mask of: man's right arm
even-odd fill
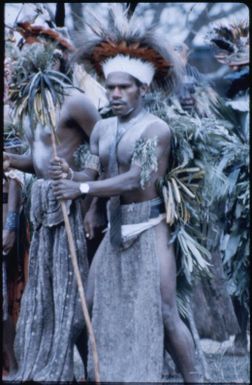
[[[67,179],[71,179],[72,181],[79,182],[84,182],[92,180],[96,180],[99,174],[98,170],[92,169],[87,166],[87,167],[80,171],[73,171],[65,160],[58,157],[53,159],[50,163],[49,171],[49,175],[51,179],[56,180],[64,179],[64,174],[67,175]],[[100,131],[100,121],[98,121],[95,126],[92,132],[90,139],[90,155],[95,157],[99,164],[99,154],[98,147]]]
[[[32,155],[31,152],[27,153],[21,155],[4,152],[3,155],[4,167],[3,167],[5,172],[6,171],[10,168],[18,169],[18,170],[29,173],[33,173],[34,175],[35,171],[33,165]]]

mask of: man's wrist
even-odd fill
[[[67,172],[63,172],[61,175],[62,178],[64,179],[73,180],[74,176],[74,171],[69,167]]]
[[[80,183],[79,188],[80,191],[82,195],[85,194],[85,195],[89,192],[90,188],[89,184],[85,182],[86,183]]]
[[[69,167],[67,178],[67,179],[72,180],[73,180],[74,176],[74,171]]]

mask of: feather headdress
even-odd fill
[[[215,56],[220,63],[225,64],[232,66],[241,66],[249,64],[249,27],[248,22],[244,22],[240,22],[229,26],[220,25],[212,27],[214,29],[207,34],[207,39],[218,48],[219,52]]]
[[[21,8],[15,21],[11,31],[17,31],[23,38],[18,42],[18,46],[21,50],[24,44],[41,43],[45,45],[49,44],[53,44],[64,52],[70,53],[74,51],[75,49],[71,42],[66,28],[57,27],[54,21],[54,17],[49,10],[46,4],[38,3],[31,4],[24,3]]]
[[[75,55],[76,60],[83,63],[88,71],[95,71],[98,76],[104,77],[108,76],[110,63],[113,70],[128,72],[124,69],[127,68],[129,73],[141,81],[143,71],[147,73],[146,77],[153,78],[152,85],[164,88],[168,91],[174,90],[180,83],[183,67],[179,57],[163,36],[159,35],[154,27],[145,27],[139,22],[134,14],[129,20],[127,12],[121,4],[115,3],[110,6],[106,20],[99,20],[97,16],[90,12],[88,16],[87,30],[76,38],[75,45],[78,49]],[[131,68],[136,69],[133,75]]]
[[[52,42],[58,45],[60,49],[70,52],[76,51],[74,47],[71,43],[69,39],[65,38],[63,35],[63,31],[61,31],[44,26],[40,25],[32,24],[27,21],[22,22],[16,22],[16,30],[22,35],[25,40],[26,44],[41,43]]]

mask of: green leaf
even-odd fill
[[[236,205],[235,212],[235,216],[238,220],[241,216],[242,212],[244,208],[243,206],[238,203]]]
[[[53,101],[55,105],[55,107],[58,101],[57,91],[56,93],[54,87],[54,86],[50,79],[50,77],[45,73],[41,76],[43,76],[43,79],[46,86],[49,90],[52,96]]]
[[[60,72],[52,70],[47,70],[46,72],[50,77],[59,78],[57,79],[65,83],[70,83],[68,84],[72,85],[72,82],[69,77]]]
[[[224,258],[223,263],[226,264],[237,252],[238,247],[240,242],[241,234],[236,234],[232,233],[227,244],[226,249],[224,254]]]

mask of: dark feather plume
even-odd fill
[[[230,52],[233,52],[234,50],[233,46],[229,42],[224,40],[225,39],[221,39],[213,38],[212,41],[212,43],[216,44],[220,49],[222,49],[226,50]]]
[[[215,57],[222,63],[230,65],[234,65],[238,66],[243,65],[247,65],[249,62],[249,25],[247,21],[241,21],[228,26],[218,25],[213,27],[211,31],[206,35],[207,40],[215,46],[220,51]]]

